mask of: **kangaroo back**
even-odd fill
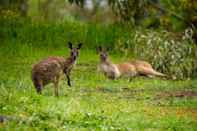
[[[121,64],[116,64],[117,67],[121,75],[127,76],[128,77],[132,77],[136,75],[137,75],[136,67],[133,65],[129,63],[119,63]]]
[[[143,66],[143,67],[152,68],[151,64],[147,63],[149,62],[138,60],[133,60],[129,62],[136,67]]]
[[[66,60],[62,57],[50,57],[48,58],[43,60],[33,66],[32,71],[32,80],[36,89],[38,93],[42,93],[41,92],[42,87],[52,82],[52,83],[56,83],[59,79],[60,77],[63,73],[63,69],[64,65],[63,64],[65,61]]]
[[[32,71],[32,79],[38,81],[38,79],[41,79],[42,80],[42,84],[45,85],[49,83],[49,82],[53,82],[54,78],[61,74],[64,65],[63,64],[65,61],[66,60],[62,57],[50,57],[48,58],[43,60],[33,66]]]

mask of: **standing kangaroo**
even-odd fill
[[[98,50],[100,57],[100,62],[99,67],[98,65],[100,71],[104,73],[104,75],[111,79],[115,79],[121,76],[133,77],[137,75],[144,75],[150,77],[154,76],[158,76],[162,77],[167,76],[163,74],[154,70],[151,65],[147,62],[138,60],[134,60],[130,62],[128,62],[117,64],[113,64],[109,59],[106,51],[101,48],[103,47],[99,47]]]
[[[32,80],[37,92],[37,93],[41,94],[42,88],[46,85],[53,82],[54,86],[55,95],[58,96],[58,85],[60,78],[62,74],[65,74],[67,78],[67,83],[70,87],[71,86],[70,79],[70,73],[75,63],[79,53],[79,49],[81,48],[82,44],[83,43],[78,44],[78,46],[77,48],[73,48],[72,44],[70,41],[68,44],[71,51],[70,52],[70,56],[67,58],[55,56],[53,57],[49,57],[43,60],[42,60],[33,66],[32,71]]]

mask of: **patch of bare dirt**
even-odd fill
[[[196,120],[197,118],[197,109],[183,108],[161,108],[160,111],[162,112],[166,112],[163,114],[169,114],[170,112],[174,114],[177,114],[175,115],[180,118],[183,117],[187,117],[185,116],[190,117],[191,117]]]
[[[96,90],[100,92],[107,93],[124,93],[135,94],[140,93],[146,91],[143,89],[131,89],[126,87],[117,89],[109,88],[97,87]]]
[[[195,120],[197,120],[197,109],[193,108],[186,108],[174,107],[176,108],[170,107],[161,107],[157,108],[153,107],[145,107],[143,111],[152,116],[153,115],[158,115],[159,112],[161,114],[158,116],[164,116],[173,115],[177,115],[175,116],[181,119],[185,117],[190,117]]]
[[[157,94],[156,97],[157,98],[169,98],[173,97],[182,98],[186,97],[190,98],[193,97],[197,97],[197,91],[189,90],[180,90],[176,91],[165,91]]]

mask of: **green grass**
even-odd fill
[[[168,92],[172,93],[177,91],[188,90],[197,91],[197,79],[180,81],[164,80],[156,78],[152,79],[141,77],[134,78],[130,83],[129,80],[123,78],[113,81],[106,78],[96,70],[98,61],[98,57],[95,51],[86,49],[81,50],[78,62],[72,73],[71,78],[73,86],[72,87],[68,87],[65,80],[61,81],[59,90],[60,96],[54,98],[53,85],[48,85],[43,91],[41,96],[37,94],[31,82],[31,68],[32,64],[45,57],[53,55],[62,56],[66,56],[69,54],[68,49],[47,47],[43,48],[37,48],[26,45],[13,46],[14,50],[3,46],[0,50],[0,75],[0,114],[11,117],[11,120],[4,123],[0,123],[0,130],[122,130],[161,130],[165,131],[178,130],[193,131],[197,129],[197,101],[196,97],[177,97],[173,96],[165,97],[160,97],[163,93]],[[111,59],[114,61],[118,62],[130,59],[130,58],[110,53]]]

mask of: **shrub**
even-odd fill
[[[186,31],[182,38],[178,37],[174,34],[169,32],[163,31],[161,32],[149,30],[146,30],[142,31],[136,31],[135,33],[131,33],[131,38],[126,40],[122,38],[121,37],[118,41],[117,46],[116,48],[123,52],[125,52],[129,54],[128,52],[132,52],[136,58],[141,59],[148,61],[152,64],[154,68],[171,76],[173,76],[180,79],[184,78],[193,77],[197,75],[197,47],[192,40],[191,35],[188,31]]]

